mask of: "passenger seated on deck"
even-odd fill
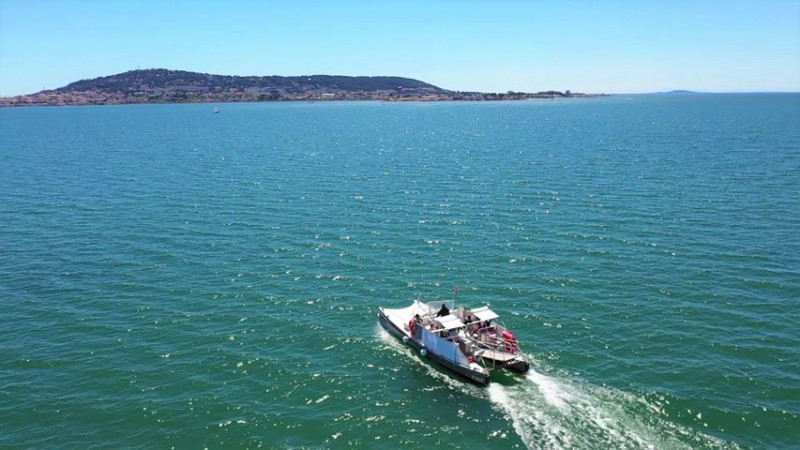
[[[436,315],[436,317],[442,317],[446,316],[450,314],[449,310],[446,305],[446,304],[443,303],[441,307],[441,308]]]

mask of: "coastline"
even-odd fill
[[[282,94],[278,96],[268,96],[243,92],[230,92],[222,94],[207,94],[201,95],[179,92],[155,96],[141,96],[93,91],[60,93],[53,91],[45,91],[34,94],[0,98],[0,107],[63,106],[115,105],[130,104],[169,104],[192,103],[234,103],[257,102],[338,101],[427,102],[462,101],[470,102],[481,101],[519,101],[535,99],[574,98],[590,98],[607,96],[610,94],[588,94],[551,91],[535,93],[518,93],[514,92],[502,93],[457,92],[447,93],[407,93],[359,91],[353,92],[321,93],[302,93]]]

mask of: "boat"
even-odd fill
[[[442,366],[480,385],[489,385],[491,372],[504,369],[519,373],[526,373],[530,366],[520,351],[516,337],[512,332],[500,324],[498,320],[499,316],[487,306],[469,310],[462,307],[456,309],[454,300],[424,303],[416,299],[409,307],[394,309],[379,307],[379,322],[385,330],[419,353],[424,358],[428,358]]]

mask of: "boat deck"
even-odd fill
[[[496,350],[485,349],[481,355],[482,358],[486,358],[505,363],[506,362],[518,359],[517,355],[504,352],[494,351]]]

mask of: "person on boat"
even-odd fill
[[[441,307],[441,308],[436,315],[436,317],[442,317],[446,316],[450,314],[450,312],[446,305],[446,304],[443,303]]]
[[[416,326],[421,323],[421,318],[419,314],[415,314],[415,316],[410,320],[409,325],[409,330],[412,337],[415,337],[416,333]]]

